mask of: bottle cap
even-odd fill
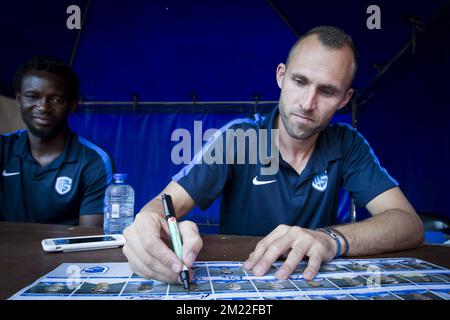
[[[120,173],[116,173],[113,175],[113,179],[115,183],[126,183],[128,178],[128,174]]]

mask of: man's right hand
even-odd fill
[[[191,268],[199,253],[203,244],[197,225],[190,221],[184,221],[177,223],[183,243],[183,262],[177,256],[166,244],[161,238],[167,239],[169,244],[171,243],[168,230],[167,222],[159,213],[148,212],[142,212],[137,215],[133,224],[124,230],[124,235],[126,239],[126,243],[123,248],[123,253],[128,258],[130,269],[140,276],[170,283],[181,283],[179,273],[182,269],[183,263],[190,269],[190,279],[192,279],[192,272]]]

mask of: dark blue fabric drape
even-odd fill
[[[172,176],[178,172],[184,165],[174,165],[171,160],[171,152],[177,141],[171,142],[172,131],[183,128],[189,131],[193,140],[194,121],[201,121],[203,134],[209,128],[219,128],[233,119],[245,117],[251,114],[235,113],[204,113],[178,112],[170,113],[166,112],[130,111],[103,111],[98,107],[95,111],[81,110],[71,115],[70,122],[71,128],[85,138],[99,145],[111,155],[116,165],[116,172],[129,173],[129,184],[133,186],[136,195],[135,208],[136,213],[150,200],[158,194],[169,182]],[[203,212],[197,207],[186,217],[199,223],[202,231],[212,233],[218,232],[217,224],[219,217],[219,205],[217,200],[210,208]],[[340,221],[348,219],[348,202],[343,201],[339,216]],[[336,121],[349,121],[349,115],[337,116]],[[195,156],[193,151],[191,157]]]

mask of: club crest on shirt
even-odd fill
[[[313,188],[321,192],[323,192],[327,187],[327,183],[328,181],[327,170],[316,175],[313,180],[312,184]]]
[[[71,189],[72,183],[72,179],[68,177],[62,176],[64,177],[58,177],[55,184],[55,190],[61,195],[67,194]]]

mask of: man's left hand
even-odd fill
[[[244,263],[244,269],[251,270],[255,275],[260,276],[265,274],[279,257],[287,254],[287,257],[283,265],[277,270],[275,275],[278,279],[283,280],[288,279],[299,263],[306,255],[310,258],[303,274],[305,280],[309,281],[313,279],[318,272],[322,262],[327,262],[332,260],[337,251],[337,246],[334,240],[325,233],[302,228],[295,226],[280,225],[258,243],[255,249]]]

